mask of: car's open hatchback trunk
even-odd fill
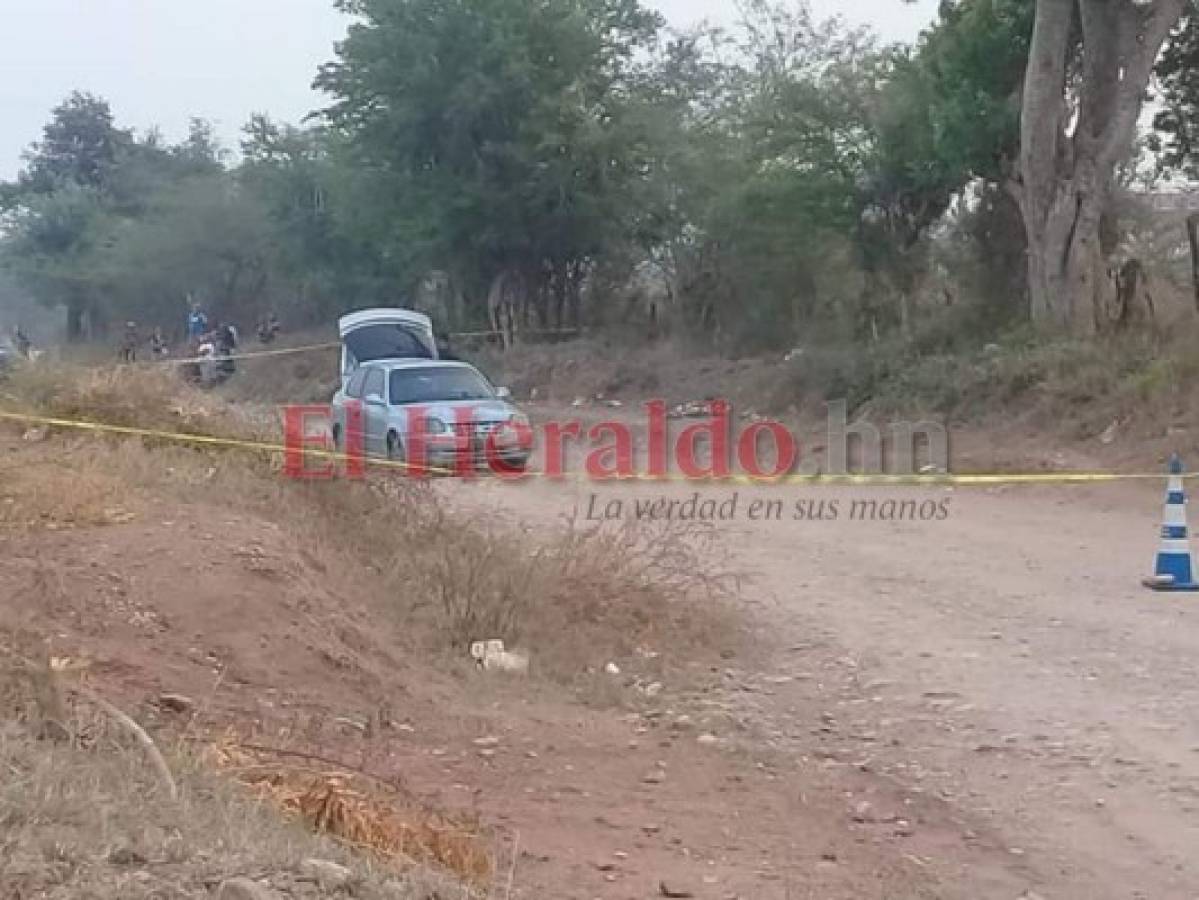
[[[395,308],[366,309],[340,318],[339,329],[342,346],[341,373],[343,382],[362,364],[379,360],[408,358],[435,359],[439,357],[431,319],[426,315],[410,310]]]

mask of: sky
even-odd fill
[[[7,37],[0,58],[0,180],[13,179],[21,165],[21,153],[38,138],[52,108],[74,90],[89,91],[110,101],[119,125],[143,132],[157,126],[171,142],[183,137],[192,116],[212,120],[225,145],[236,149],[241,125],[255,112],[265,112],[280,120],[296,122],[323,102],[310,86],[319,65],[333,58],[333,43],[344,34],[346,21],[329,0],[32,0],[0,0],[0,19]],[[841,15],[853,24],[869,24],[887,40],[911,40],[934,17],[938,0],[810,0],[817,18]],[[684,27],[703,19],[722,25],[736,18],[733,0],[646,0],[675,26]]]

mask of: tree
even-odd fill
[[[1154,117],[1154,149],[1159,151],[1159,164],[1164,171],[1179,171],[1191,178],[1199,177],[1199,15],[1193,3],[1188,5],[1179,25],[1171,36],[1154,70],[1160,89],[1161,110]]]
[[[0,201],[9,214],[11,238],[4,253],[8,268],[48,305],[65,305],[68,311],[68,338],[80,339],[89,313],[94,326],[103,327],[99,301],[86,261],[95,244],[95,224],[102,218],[104,195],[118,162],[133,142],[131,133],[116,128],[108,102],[87,93],[75,92],[53,110],[51,120],[44,128],[42,140],[34,144],[25,156],[26,166],[15,184],[6,185],[0,196]]]
[[[521,0],[472,0],[456,4],[435,0],[340,0],[339,7],[359,18],[339,48],[339,60],[324,67],[316,83],[335,101],[323,114],[332,129],[345,138],[350,170],[358,171],[357,219],[410,285],[433,268],[448,271],[478,299],[497,275],[514,274],[526,287],[531,304],[545,321],[577,309],[578,292],[590,261],[626,233],[644,168],[645,146],[631,113],[644,53],[654,39],[660,20],[631,0],[551,0],[533,5]]]
[[[1100,236],[1101,220],[1111,198],[1117,167],[1130,151],[1149,78],[1164,41],[1181,16],[1187,0],[1037,0],[1022,102],[1019,168],[1011,187],[1020,206],[1028,243],[1028,276],[1032,321],[1041,328],[1090,333],[1103,324],[1101,289],[1104,257]],[[1077,72],[1071,66],[1073,39],[1080,34],[1081,52]]]
[[[23,188],[36,193],[49,193],[61,184],[68,183],[92,189],[102,189],[122,149],[130,143],[132,135],[115,127],[111,109],[107,101],[87,93],[75,92],[53,110],[51,122],[45,126],[42,140],[34,144],[25,157],[27,166],[20,180]]]
[[[223,313],[261,293],[275,246],[267,217],[257,197],[240,191],[221,163],[222,153],[208,122],[193,120],[188,138],[176,147],[166,146],[155,131],[140,139],[116,126],[107,102],[78,92],[54,110],[43,137],[28,153],[26,169],[3,193],[6,209],[5,238],[0,244],[0,260],[22,286],[47,306],[66,306],[69,339],[101,335],[111,316],[168,321],[177,317],[188,292],[203,294]]]
[[[1179,25],[1171,36],[1155,70],[1160,90],[1161,109],[1154,118],[1155,133],[1151,138],[1151,149],[1158,151],[1159,170],[1167,173],[1180,172],[1191,179],[1199,178],[1199,13],[1194,4],[1190,3]],[[1192,290],[1195,306],[1199,311],[1199,213],[1192,211],[1185,221],[1189,249]]]
[[[929,230],[945,216],[956,196],[981,201],[982,218],[992,218],[996,227],[1009,227],[1012,218],[998,186],[1004,185],[1014,174],[1019,144],[1019,95],[1024,75],[1034,0],[962,0],[942,4],[937,22],[923,33],[915,48],[892,48],[886,55],[882,87],[873,105],[870,123],[875,144],[862,197],[857,241],[871,296],[877,298],[887,283],[898,297],[901,327],[908,331],[909,307],[929,264]],[[990,242],[992,230],[972,215],[979,227],[966,232],[967,239]],[[876,298],[862,311],[874,324],[887,315]],[[1016,289],[1007,300],[1016,308],[1026,293]],[[985,245],[976,256],[989,258]]]
[[[143,217],[108,220],[103,240],[90,257],[91,270],[113,310],[128,320],[154,321],[167,327],[182,322],[189,294],[202,301],[214,316],[231,321],[257,306],[274,273],[274,232],[265,209],[255,196],[239,189],[233,178],[222,172],[189,176],[175,181],[156,195]]]
[[[103,322],[96,285],[89,266],[90,256],[96,245],[96,225],[103,213],[97,190],[69,182],[54,193],[34,193],[11,215],[7,238],[0,248],[0,261],[16,280],[47,306],[65,306],[67,310],[67,333],[70,340],[78,340],[84,337],[86,324],[103,328]]]
[[[725,350],[793,347],[797,334],[809,334],[818,322],[840,317],[846,305],[860,294],[851,245],[876,141],[871,120],[885,70],[871,35],[834,21],[817,21],[805,5],[793,8],[764,1],[745,4],[739,24],[730,32],[698,31],[667,44],[645,92],[653,146],[637,243],[641,261],[648,256],[673,276],[680,324]]]
[[[333,134],[319,127],[300,128],[274,122],[264,115],[255,115],[245,127],[241,149],[244,162],[235,173],[237,186],[265,210],[273,235],[273,284],[285,287],[286,297],[274,290],[276,308],[302,320],[335,315],[351,304],[395,304],[399,273],[389,273],[383,252],[386,248],[372,222],[364,222],[364,215],[381,209],[377,199],[370,196],[369,187],[343,161],[345,155]]]

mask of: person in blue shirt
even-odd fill
[[[187,319],[187,331],[188,339],[193,342],[198,342],[201,337],[207,333],[209,329],[208,318],[198,303],[193,303]]]

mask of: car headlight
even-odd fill
[[[424,432],[431,435],[438,435],[446,433],[449,429],[446,423],[440,419],[432,417],[428,417],[424,419]]]
[[[512,414],[509,420],[510,424],[518,428],[526,428],[530,427],[530,421],[527,415],[519,412]]]

